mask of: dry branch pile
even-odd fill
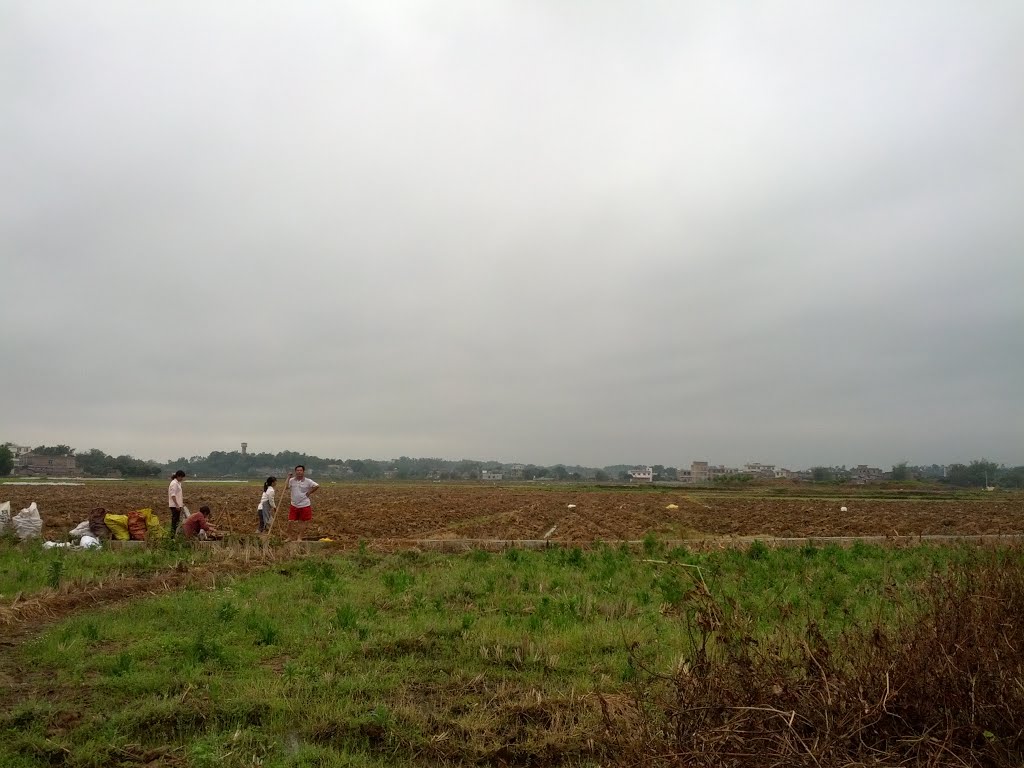
[[[1007,558],[994,551],[985,563],[931,578],[923,590],[919,608],[905,610],[904,619],[891,626],[852,626],[830,641],[812,622],[801,635],[768,642],[752,636],[752,620],[730,605],[719,605],[702,583],[695,586],[688,615],[696,650],[670,676],[649,675],[637,696],[638,709],[646,713],[641,727],[606,717],[607,732],[632,735],[617,745],[626,763],[641,765],[716,766],[814,766],[818,768],[861,765],[1014,766],[1024,765],[1024,567],[1018,557]]]

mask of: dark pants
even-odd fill
[[[263,503],[257,514],[258,516],[258,529],[261,533],[266,531],[270,525],[273,511],[269,501]]]
[[[170,507],[171,523],[171,535],[173,536],[181,521],[181,515],[182,509],[180,508]]]

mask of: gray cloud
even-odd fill
[[[0,439],[58,441],[163,458],[250,443],[256,450],[289,448],[342,456],[441,455],[590,463],[764,460],[785,464],[962,460],[980,455],[1022,464],[1024,226],[1017,211],[1024,189],[1024,59],[1019,48],[1024,12],[1017,3],[812,4],[650,3],[215,4],[13,2],[0,9],[0,257],[5,290],[0,347],[6,370]]]

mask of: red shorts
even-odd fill
[[[312,517],[312,506],[300,507],[295,507],[294,505],[290,505],[289,512],[289,521],[311,521]]]

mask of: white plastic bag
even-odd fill
[[[81,539],[82,537],[91,533],[89,521],[85,520],[77,525],[77,526],[68,533],[72,539]]]
[[[23,541],[32,538],[37,538],[41,537],[42,527],[42,520],[36,502],[32,502],[29,507],[24,509],[12,518],[12,523],[18,538]]]
[[[0,503],[0,535],[6,532],[11,525],[11,513],[10,515],[11,506],[9,501]]]
[[[80,546],[84,549],[101,548],[101,543],[99,539],[89,534],[82,536]]]
[[[61,542],[45,541],[42,545],[44,549],[61,548],[71,548],[72,544],[69,542]]]

